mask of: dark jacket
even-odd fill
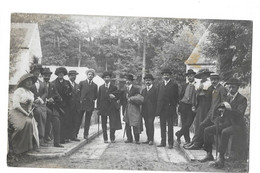
[[[142,105],[141,113],[142,117],[155,117],[156,113],[157,95],[157,89],[154,84],[151,89],[148,91],[147,92],[147,88],[144,88],[141,93],[141,94],[144,98],[144,101]]]
[[[45,103],[46,98],[48,94],[47,87],[44,82],[38,80],[40,85],[39,86],[39,91],[37,92],[36,86],[34,83],[32,87],[31,86],[31,90],[33,93],[36,100],[39,96]]]
[[[119,98],[110,99],[109,94],[113,94],[117,89],[117,87],[111,84],[110,85],[108,89],[104,86],[106,85],[104,83],[103,85],[99,87],[98,95],[97,100],[97,107],[101,115],[111,115],[114,111],[114,109],[119,108],[116,104],[116,102]]]
[[[93,111],[95,105],[95,101],[97,98],[97,86],[92,80],[92,82],[90,85],[87,80],[86,80],[79,82],[80,98],[80,110],[89,111]]]
[[[160,82],[158,86],[158,91],[157,106],[156,115],[160,115],[160,117],[163,112],[164,116],[176,116],[176,108],[178,101],[178,85],[174,82],[171,79],[165,87],[164,81]]]
[[[55,84],[52,82],[50,82],[48,87],[48,91],[47,100],[51,98],[54,100],[54,103],[51,103],[47,101],[46,104],[47,108],[48,108],[52,111],[52,115],[55,116],[59,116],[64,114],[64,110],[63,110],[58,106],[62,104],[62,99],[61,97],[57,91],[55,87]],[[45,85],[47,86],[47,84]]]
[[[62,100],[62,101],[59,106],[60,106],[65,109],[68,109],[70,97],[71,97],[72,88],[69,82],[70,81],[68,81],[64,79],[63,80],[61,83],[57,77],[53,82],[58,93],[61,96]]]
[[[193,88],[191,98],[191,104],[192,106],[196,106],[196,93],[195,86],[193,86]],[[185,94],[186,89],[189,83],[185,83],[187,84],[182,85],[180,94],[179,99],[180,102],[183,98]]]
[[[74,86],[74,88],[71,84],[70,82],[70,85],[72,89],[71,93],[70,93],[69,108],[70,110],[74,110],[73,109],[77,111],[79,111],[80,107],[80,93],[79,84],[75,83]]]

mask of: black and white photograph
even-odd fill
[[[90,170],[123,171],[162,171],[185,172],[249,172],[252,153],[251,142],[253,130],[251,124],[256,112],[252,113],[252,83],[256,82],[252,79],[253,47],[255,21],[251,18],[220,18],[204,17],[125,15],[112,15],[84,13],[78,14],[68,13],[28,12],[12,11],[10,15],[9,32],[4,34],[9,38],[8,57],[2,57],[8,59],[8,78],[6,103],[4,119],[6,139],[5,165],[9,168],[38,168]]]

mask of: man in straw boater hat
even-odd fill
[[[209,78],[211,73],[214,73],[208,70],[210,69],[200,69],[194,77],[197,79],[200,79],[200,81],[195,83],[195,109],[196,113],[193,124],[194,126],[194,135],[191,142],[190,143],[186,143],[184,144],[184,148],[187,148],[194,144],[195,139],[198,135],[199,131],[199,125],[203,122],[206,117],[211,105],[211,101],[213,88],[211,82]],[[201,143],[197,143],[196,146],[197,148],[201,148],[203,143],[202,141]]]
[[[121,129],[122,129],[120,114],[120,108],[119,103],[120,95],[119,95],[117,87],[111,83],[112,73],[107,71],[105,71],[102,76],[103,80],[104,78],[105,83],[99,87],[98,93],[97,102],[98,115],[101,115],[102,128],[103,134],[103,138],[105,143],[108,143],[107,126],[107,118],[109,117],[110,138],[110,140],[113,144],[115,141],[115,131]]]
[[[186,74],[185,74],[188,79],[188,83],[187,83],[183,86],[182,87],[180,97],[178,112],[180,112],[181,116],[181,118],[182,128],[178,131],[175,134],[177,138],[177,142],[180,143],[181,143],[181,139],[180,141],[181,136],[184,136],[186,144],[190,142],[190,138],[189,129],[193,122],[194,118],[196,114],[195,111],[196,101],[195,90],[195,86],[196,82],[194,77],[196,73],[191,69],[189,69]]]
[[[41,74],[42,74],[45,84],[46,85],[48,90],[48,94],[46,98],[47,114],[46,126],[45,131],[45,139],[46,141],[50,141],[52,138],[53,135],[54,143],[54,147],[63,147],[60,143],[60,119],[62,112],[61,108],[58,106],[62,100],[62,99],[58,93],[54,84],[55,83],[53,83],[49,81],[52,73],[49,68],[44,68],[44,69]]]
[[[241,81],[236,78],[230,78],[226,83],[226,85],[229,85],[229,91],[228,95],[227,102],[223,102],[220,106],[224,107],[223,108],[223,116],[224,118],[225,116],[229,123],[229,126],[228,126],[221,131],[221,138],[218,150],[219,152],[219,157],[217,161],[216,161],[214,165],[218,168],[222,168],[224,166],[225,158],[224,156],[226,152],[230,136],[233,136],[231,150],[234,151],[236,160],[237,159],[247,159],[248,145],[248,139],[246,125],[245,121],[244,116],[247,106],[247,101],[246,97],[245,97],[238,92],[238,90],[241,85]],[[208,144],[209,148],[212,146]],[[207,135],[210,136],[210,134]]]
[[[97,98],[97,90],[98,90],[97,86],[93,81],[94,76],[95,78],[95,70],[93,69],[89,69],[85,71],[87,78],[87,79],[79,83],[80,95],[80,117],[78,122],[77,123],[77,129],[76,134],[78,134],[82,120],[84,113],[85,115],[84,136],[84,139],[88,139],[90,123],[91,118],[93,110],[94,110],[95,102],[94,102]]]
[[[145,83],[146,87],[142,90],[141,94],[144,98],[144,101],[142,105],[141,114],[144,119],[146,131],[147,139],[148,140],[142,143],[146,144],[153,145],[154,137],[154,122],[156,110],[157,98],[157,88],[153,85],[154,77],[153,78],[152,74],[146,74],[144,78]]]
[[[69,101],[71,96],[72,88],[69,82],[69,81],[64,79],[64,76],[67,75],[67,69],[64,67],[59,67],[55,70],[55,74],[57,77],[53,82],[58,92],[62,99],[62,100],[59,105],[59,106],[64,113],[61,114],[60,119],[60,143],[64,144],[65,142],[69,142],[70,138],[70,137],[66,130],[66,123],[68,116]]]
[[[177,116],[176,113],[176,107],[178,103],[178,86],[174,81],[170,79],[170,77],[172,73],[169,68],[164,68],[161,72],[163,80],[158,86],[158,91],[157,106],[156,113],[160,118],[161,139],[161,143],[156,147],[165,147],[166,145],[166,124],[168,124],[168,141],[169,149],[173,148],[174,139],[173,141],[173,130],[174,118],[175,120]]]
[[[44,85],[44,82],[40,81],[39,78],[40,73],[43,71],[43,68],[41,64],[34,64],[30,66],[30,73],[37,77],[37,80],[33,85],[31,89],[31,90],[33,93],[35,98],[34,102],[35,106],[34,113],[35,120],[36,120],[38,125],[37,125],[39,133],[39,136],[40,146],[46,147],[47,145],[44,140],[45,130],[46,121],[47,117],[47,109],[45,104],[45,100],[47,96],[48,93],[46,85]]]
[[[66,123],[67,129],[67,133],[69,133],[70,139],[73,141],[80,141],[77,137],[77,122],[79,121],[80,117],[80,108],[79,103],[80,93],[79,84],[75,83],[76,77],[79,73],[75,70],[71,70],[68,72],[69,82],[70,84],[72,89],[71,96],[69,102],[69,111],[68,120]]]
[[[123,119],[126,123],[125,128],[127,139],[125,142],[126,143],[133,143],[132,128],[133,126],[134,139],[135,137],[136,144],[140,144],[140,140],[139,142],[140,137],[139,134],[141,133],[142,129],[142,124],[140,110],[140,105],[138,104],[134,104],[131,99],[138,95],[140,95],[140,92],[138,88],[133,85],[134,77],[132,74],[127,74],[126,77],[126,83],[122,100],[123,109],[124,117]],[[133,110],[130,109],[133,108]]]

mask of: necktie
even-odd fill
[[[89,81],[89,85],[91,85],[92,81],[90,79]]]

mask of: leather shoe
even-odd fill
[[[142,144],[149,144],[149,141],[144,141],[146,142],[142,142]]]
[[[177,138],[177,143],[180,144],[181,144],[181,142],[180,138]]]
[[[72,141],[79,141],[81,140],[77,138],[73,138],[73,139],[70,140]]]
[[[84,135],[84,139],[88,139],[88,136],[86,135]]]
[[[185,149],[190,150],[198,150],[202,149],[198,146],[194,144],[189,147],[184,147]]]
[[[140,142],[138,141],[136,141],[136,144],[140,144]]]
[[[149,141],[149,145],[153,145],[153,141]]]
[[[132,143],[134,141],[126,140],[125,143]]]
[[[172,149],[173,147],[173,145],[169,145],[169,147],[167,148]]]
[[[54,144],[54,147],[64,148],[64,146],[59,144]]]
[[[159,145],[156,146],[158,147],[165,147],[167,145],[163,144],[159,144]]]
[[[207,154],[203,159],[199,160],[199,161],[203,163],[203,162],[212,161],[214,160],[214,158],[212,154],[213,153],[207,153]]]

